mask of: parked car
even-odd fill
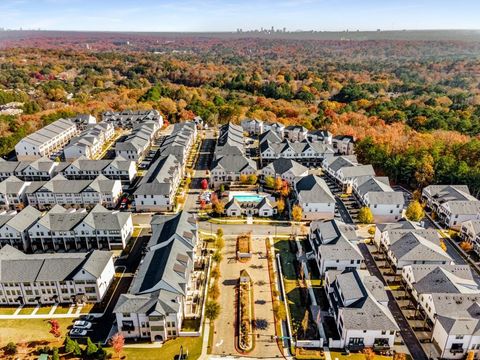
[[[73,337],[75,337],[86,336],[87,332],[87,330],[78,328],[73,328],[70,332],[70,336]]]
[[[90,329],[92,327],[92,323],[84,320],[78,320],[74,322],[73,326],[74,328],[83,329]]]
[[[87,315],[83,315],[79,318],[82,320],[90,322],[94,321],[97,318],[93,315],[89,315],[91,314]]]

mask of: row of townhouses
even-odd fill
[[[355,155],[348,155],[344,156],[326,157],[322,165],[325,172],[331,178],[342,188],[345,193],[353,193],[360,204],[370,209],[373,215],[375,223],[397,221],[401,219],[405,205],[405,201],[403,192],[394,190],[389,184],[389,179],[386,177],[377,177],[371,164],[365,165],[359,163]]]
[[[0,305],[39,305],[59,303],[70,303],[100,302],[103,298],[113,280],[115,272],[112,253],[108,251],[93,250],[87,253],[39,254],[28,255],[8,245],[0,249]]]
[[[40,209],[45,209],[51,207],[56,204],[74,207],[86,207],[101,204],[107,207],[111,208],[115,207],[122,193],[122,186],[120,180],[111,180],[102,175],[98,175],[92,180],[70,180],[60,174],[48,181],[23,181],[13,176],[0,183],[0,207],[4,208],[17,209],[30,205],[34,206]]]
[[[92,160],[102,153],[104,145],[114,137],[115,133],[114,126],[110,123],[102,122],[89,127],[76,137],[70,140],[63,150],[64,154],[65,160],[69,162],[73,161],[81,157],[85,157]]]
[[[102,121],[113,124],[114,128],[130,129],[134,129],[139,125],[143,123],[152,121],[158,123],[161,128],[163,125],[163,118],[157,110],[127,110],[119,112],[107,111],[102,114]]]
[[[0,181],[3,181],[13,176],[24,181],[49,181],[59,174],[64,176],[69,179],[76,180],[93,179],[101,174],[112,180],[120,180],[123,182],[132,182],[137,175],[137,169],[134,161],[119,157],[112,160],[92,160],[85,157],[81,157],[72,162],[55,162],[46,157],[41,158],[33,161],[6,161],[0,158]]]
[[[30,160],[34,160],[46,156],[48,157],[63,149],[64,146],[74,137],[79,133],[76,123],[69,119],[60,119],[27,136],[18,142],[15,147],[16,156],[19,161]]]
[[[182,167],[182,176],[184,175],[186,163],[189,155],[196,141],[198,133],[197,132],[197,127],[195,123],[191,121],[189,122],[182,122],[173,124],[172,132],[163,139],[160,148],[160,152],[161,156],[174,155]]]
[[[116,157],[122,157],[129,160],[132,160],[138,163],[147,155],[163,124],[153,120],[148,120],[146,121],[134,126],[130,134],[122,137],[116,142],[114,148]]]
[[[195,221],[187,212],[182,212],[172,217],[160,216],[154,216],[151,221],[152,235],[147,245],[147,251],[127,293],[121,294],[114,309],[118,328],[125,338],[147,339],[151,341],[160,342],[179,336],[184,318],[200,317],[200,306],[196,303],[196,299],[201,298],[200,280],[194,270],[197,255],[197,230]]]
[[[109,210],[98,204],[91,210],[83,209],[67,209],[56,204],[51,210],[43,213],[30,205],[20,211],[5,211],[0,214],[0,246],[8,245],[26,252],[57,251],[87,251],[91,249],[124,249],[133,232],[133,225],[131,213]]]
[[[422,190],[422,199],[426,204],[436,215],[439,221],[449,228],[456,230],[460,230],[464,222],[471,220],[480,220],[480,201],[470,194],[468,186],[464,185],[429,185]]]

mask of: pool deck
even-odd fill
[[[267,197],[269,199],[270,195],[266,193],[249,192],[239,191],[231,191],[228,196],[229,200],[229,202],[232,198],[236,198],[238,202],[260,202],[263,198]]]

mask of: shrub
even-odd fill
[[[374,220],[372,212],[370,208],[366,207],[362,207],[359,211],[358,216],[358,221],[363,224],[370,224],[374,222]]]
[[[206,305],[205,312],[206,317],[211,320],[213,321],[213,320],[217,319],[220,313],[220,305],[215,301],[208,301]]]
[[[13,355],[17,354],[17,345],[15,343],[11,342],[10,342],[5,346],[4,351],[4,353],[7,355]]]

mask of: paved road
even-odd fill
[[[404,315],[390,290],[387,290],[387,295],[389,299],[388,307],[400,328],[400,332],[405,343],[408,348],[411,355],[415,360],[427,360],[428,358],[423,349],[415,334]],[[359,243],[359,247],[365,259],[365,263],[369,272],[373,275],[376,276],[386,285],[386,283],[371,254],[365,243]]]
[[[342,201],[338,196],[335,196],[335,198],[337,205],[337,209],[342,221],[348,224],[352,224],[354,223],[352,218],[347,209],[346,208],[345,204]]]

